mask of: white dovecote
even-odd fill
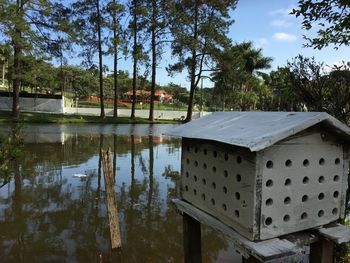
[[[263,240],[319,226],[335,221],[344,215],[348,168],[348,144],[350,140],[350,131],[348,127],[326,113],[310,112],[305,113],[287,112],[219,112],[196,120],[176,128],[168,134],[183,137],[182,148],[182,197],[188,202],[214,216],[251,240]]]

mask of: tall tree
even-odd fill
[[[169,38],[168,23],[169,21],[168,16],[169,12],[168,7],[171,3],[167,0],[147,0],[148,17],[145,18],[152,22],[147,23],[147,30],[151,37],[151,75],[151,88],[150,103],[149,120],[152,121],[154,120],[154,103],[155,99],[156,79],[158,60],[161,59],[162,49],[164,44],[171,41]]]
[[[111,49],[113,53],[113,75],[114,97],[114,109],[113,114],[114,118],[118,118],[118,104],[117,106],[118,100],[118,64],[120,48],[120,44],[125,44],[123,36],[124,34],[120,21],[124,14],[125,10],[124,5],[120,3],[116,0],[112,0],[108,6],[108,11],[110,15],[111,19],[110,28],[113,33],[111,44]]]
[[[211,71],[213,64],[211,60],[214,54],[222,47],[229,43],[228,39],[226,35],[229,27],[233,21],[230,17],[229,11],[236,7],[237,0],[205,1],[195,0],[191,1],[187,0],[175,0],[172,6],[172,19],[170,23],[172,33],[174,40],[172,43],[172,55],[178,58],[178,62],[169,66],[167,70],[171,73],[183,71],[186,67],[190,83],[190,95],[188,105],[187,115],[185,121],[187,122],[191,120],[194,100],[195,91],[202,76],[204,71]]]
[[[136,100],[136,93],[137,73],[137,69],[140,52],[141,47],[138,42],[139,26],[138,28],[139,22],[139,9],[140,1],[138,0],[131,0],[130,8],[129,8],[132,18],[129,26],[132,32],[132,39],[133,37],[132,44],[133,42],[132,47],[133,69],[132,88],[132,102],[131,119],[135,118]]]
[[[20,112],[19,97],[19,93],[21,81],[22,67],[22,59],[24,54],[29,52],[34,49],[38,51],[44,52],[48,51],[54,38],[57,37],[57,32],[64,31],[68,29],[62,25],[62,21],[66,18],[56,14],[63,14],[66,12],[61,12],[62,9],[66,9],[62,4],[49,0],[18,0],[14,1],[10,1],[0,1],[0,34],[11,43],[14,57],[13,70],[13,104],[12,111],[15,118],[19,117]]]
[[[98,59],[99,81],[100,112],[100,117],[105,119],[104,100],[103,75],[103,44],[103,29],[105,26],[105,18],[104,18],[102,2],[101,0],[79,0],[72,4],[75,11],[76,20],[75,21],[75,27],[77,31],[78,38],[78,42],[83,48],[82,55],[85,59],[85,63],[89,66],[94,65],[94,57],[97,52]]]
[[[298,8],[292,10],[292,13],[297,17],[302,16],[302,25],[306,30],[310,30],[313,28],[317,28],[317,36],[311,37],[304,36],[308,41],[308,46],[320,49],[330,44],[334,44],[337,46],[350,44],[350,2],[342,0],[298,0]]]

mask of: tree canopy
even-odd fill
[[[336,46],[343,45],[350,45],[350,2],[342,0],[298,0],[298,7],[291,12],[297,17],[302,16],[302,25],[306,30],[310,30],[315,27],[317,31],[317,37],[305,37],[308,41],[308,46],[320,49],[331,44],[335,44]]]

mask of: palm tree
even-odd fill
[[[263,73],[259,70],[267,69],[271,68],[271,63],[273,59],[270,57],[264,57],[262,54],[262,50],[261,48],[255,49],[252,42],[248,41],[249,42],[244,42],[232,47],[242,54],[242,58],[243,58],[245,63],[244,68],[245,71],[250,74],[257,73],[257,75],[261,75]]]
[[[255,109],[257,93],[253,90],[260,86],[256,83],[260,82],[259,76],[263,76],[264,74],[261,70],[267,69],[271,67],[272,58],[263,56],[261,48],[255,49],[252,42],[244,42],[242,43],[228,46],[217,54],[217,71],[211,75],[215,82],[215,86],[217,91],[221,90],[224,100],[229,100],[228,103],[232,105],[232,108],[238,108],[233,105],[238,105],[241,110]]]

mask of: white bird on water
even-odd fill
[[[73,174],[73,177],[82,178],[84,178],[88,175],[84,174]]]

